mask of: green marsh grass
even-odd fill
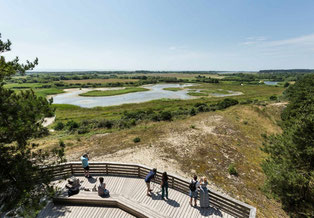
[[[96,97],[107,96],[111,96],[120,95],[124,94],[137,92],[148,91],[149,89],[138,87],[133,87],[129,88],[113,90],[107,90],[103,91],[99,90],[95,90],[80,94],[80,96]]]

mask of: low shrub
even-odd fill
[[[238,176],[238,173],[233,163],[229,165],[228,170],[229,174],[231,175]]]
[[[162,111],[160,114],[160,116],[161,120],[166,121],[171,121],[172,120],[172,116],[171,112],[167,111]]]
[[[237,104],[239,103],[238,101],[234,99],[227,98],[225,99],[221,102],[220,101],[217,105],[219,110],[220,109],[224,109]]]
[[[76,122],[72,120],[71,120],[69,121],[68,121],[66,125],[68,130],[71,131],[75,130],[75,129],[79,128],[79,124]]]
[[[136,143],[140,142],[142,140],[138,137],[137,137],[133,139],[133,142]]]
[[[62,122],[58,122],[54,128],[55,130],[59,131],[63,129],[64,128],[64,124]]]
[[[89,132],[89,129],[87,127],[83,126],[82,125],[79,129],[78,127],[77,133],[80,134],[84,134]]]
[[[190,115],[193,116],[197,115],[196,114],[196,111],[194,107],[190,110]]]
[[[111,129],[113,127],[114,123],[113,121],[109,120],[100,120],[99,122],[98,120],[97,128],[104,128]]]
[[[277,100],[277,96],[273,95],[268,98],[273,101],[276,100]]]

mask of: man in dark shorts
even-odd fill
[[[155,167],[153,170],[149,172],[145,178],[146,186],[147,184],[147,196],[151,196],[151,193],[152,189],[150,189],[150,183],[152,179],[153,179],[157,172],[157,170]]]
[[[84,167],[84,173],[86,178],[91,178],[91,176],[89,174],[89,166],[88,159],[89,161],[88,154],[84,154],[81,158],[83,169]]]
[[[198,176],[194,175],[193,179],[191,179],[189,186],[190,192],[189,190],[190,202],[191,207],[192,205],[192,199],[194,199],[194,204],[195,208],[197,206],[198,190],[197,190],[200,184],[199,183],[197,179],[197,177]]]

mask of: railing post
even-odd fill
[[[172,188],[174,188],[174,178],[176,177],[172,177]]]
[[[70,163],[71,173],[72,177],[74,173],[73,172],[73,167],[72,163]]]
[[[141,175],[140,172],[141,174],[140,170],[140,166],[138,166],[138,175],[139,179]]]
[[[108,176],[108,163],[106,163],[106,173]]]

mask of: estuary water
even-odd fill
[[[126,104],[133,103],[138,103],[145,102],[153,100],[162,99],[188,99],[197,98],[186,94],[190,91],[188,88],[181,90],[177,91],[173,91],[163,90],[165,88],[181,88],[198,85],[196,84],[155,84],[151,85],[147,85],[141,86],[150,90],[147,91],[130,93],[126,94],[111,96],[93,97],[89,97],[79,96],[79,94],[85,93],[92,90],[105,90],[124,89],[122,88],[94,88],[72,89],[66,89],[64,93],[51,96],[47,98],[53,97],[53,104],[69,104],[76,105],[81,107],[90,108],[100,106],[110,106]],[[228,94],[211,93],[211,95],[215,97],[224,97],[229,96],[240,95],[244,93],[238,92],[228,91]]]
[[[54,104],[69,104],[76,105],[82,107],[90,108],[98,106],[109,106],[125,104],[132,103],[138,103],[165,98],[170,99],[187,99],[196,98],[186,94],[188,93],[188,89],[181,90],[177,91],[172,91],[162,90],[165,88],[181,88],[194,85],[196,84],[157,84],[153,85],[147,85],[141,86],[150,90],[149,91],[137,92],[119,95],[112,96],[92,97],[88,97],[80,96],[78,95],[95,89],[90,88],[80,89],[67,89],[65,93],[60,94],[52,96]],[[107,88],[103,89],[98,90],[105,90],[120,89],[118,88]]]
[[[275,81],[264,81],[264,84],[269,85],[276,85],[279,83]]]

